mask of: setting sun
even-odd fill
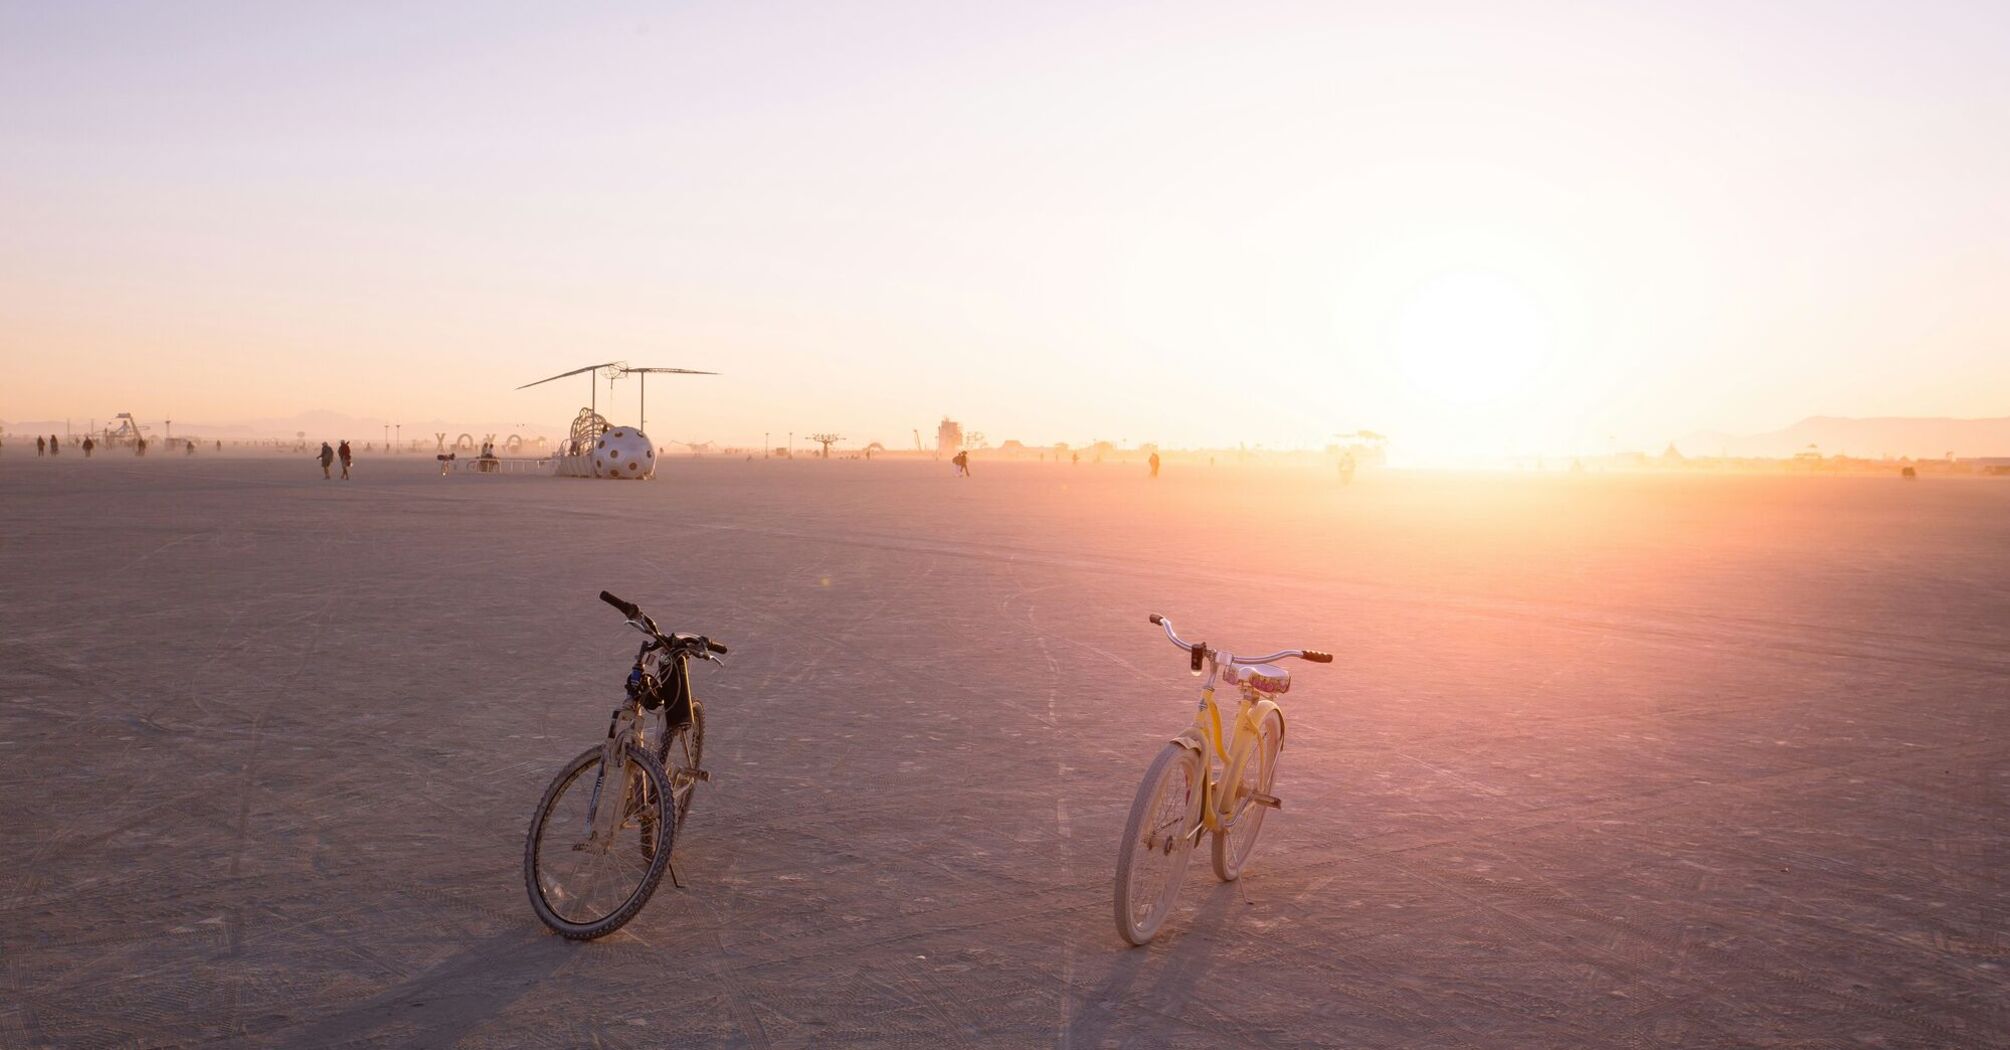
[[[1405,379],[1420,392],[1454,407],[1472,407],[1496,402],[1524,393],[1539,377],[1554,349],[1553,325],[1542,305],[1514,280],[1494,271],[1460,270],[1440,274],[1421,283],[1400,306],[1393,339]]]

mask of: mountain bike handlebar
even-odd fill
[[[654,637],[666,643],[674,643],[677,639],[664,636],[651,619],[643,615],[636,604],[622,599],[605,590],[600,593],[600,599],[622,613],[629,622],[638,624]],[[689,643],[700,644],[710,652],[724,654],[729,651],[727,647],[702,636],[688,638]]]
[[[1330,653],[1314,650],[1289,649],[1262,656],[1231,655],[1229,662],[1235,665],[1262,664],[1285,658],[1298,658],[1317,663],[1331,663],[1334,656]],[[1215,654],[1203,643],[1189,643],[1178,636],[1170,619],[1155,613],[1150,615],[1149,620],[1154,625],[1161,626],[1170,642],[1193,655],[1193,668],[1197,673],[1204,658]]]

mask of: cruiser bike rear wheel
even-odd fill
[[[1269,807],[1252,801],[1255,794],[1272,794],[1283,730],[1281,717],[1275,710],[1267,712],[1259,727],[1258,736],[1239,769],[1228,774],[1221,790],[1228,800],[1229,828],[1212,834],[1212,865],[1215,873],[1222,881],[1233,881],[1238,878],[1252,853]]]

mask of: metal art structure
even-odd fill
[[[580,456],[592,448],[599,436],[611,428],[608,421],[590,408],[582,408],[570,427],[568,442],[564,452],[565,456]]]
[[[590,402],[574,419],[566,444],[556,461],[555,471],[558,476],[633,477],[647,478],[653,475],[656,448],[642,428],[646,423],[646,379],[651,374],[715,375],[719,373],[692,369],[651,366],[630,366],[626,361],[613,361],[578,368],[520,386],[519,390],[581,374],[589,375]],[[605,376],[610,381],[631,374],[640,376],[639,424],[634,428],[614,427],[597,410],[598,377]],[[614,455],[616,445],[620,446],[620,455]]]

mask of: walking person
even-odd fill
[[[970,477],[968,455],[967,450],[961,450],[953,457],[952,461],[955,466],[957,476],[964,477]]]
[[[1150,454],[1148,461],[1150,478],[1155,479],[1159,476],[1161,462],[1160,457],[1156,450]]]
[[[85,457],[90,458],[95,447],[95,442],[91,437],[86,436],[82,443],[82,449]]]
[[[349,442],[345,439],[340,442],[338,454],[341,465],[341,480],[350,480],[350,468],[353,458],[353,454]]]
[[[60,445],[56,436],[52,434],[49,438],[49,451],[51,456],[59,455],[60,450]]]
[[[324,441],[321,446],[317,457],[324,472],[324,480],[332,479],[331,467],[335,457],[334,450]]]
[[[46,444],[45,440],[42,436],[38,435],[36,439],[37,445],[38,458],[46,454]]]

